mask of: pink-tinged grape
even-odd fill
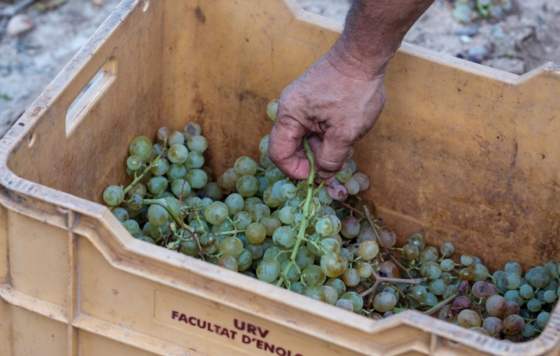
[[[370,181],[369,177],[365,174],[361,172],[356,172],[352,177],[353,179],[357,181],[360,187],[360,191],[364,191],[368,189],[370,185]]]
[[[173,181],[174,180],[181,179],[185,178],[185,177],[187,173],[187,169],[184,165],[172,164],[169,169],[167,173],[168,178]]]
[[[360,191],[360,186],[359,182],[352,177],[345,183],[345,187],[349,195],[355,195],[359,193]]]
[[[249,176],[253,176],[256,174],[257,170],[257,163],[251,158],[247,156],[241,156],[235,161],[234,165],[234,169],[237,175],[239,176],[243,176],[247,175]]]
[[[483,322],[483,327],[487,332],[490,336],[495,336],[493,337],[499,336],[501,332],[503,327],[502,324],[502,320],[496,317],[491,316],[486,318],[485,318]]]
[[[199,135],[203,134],[202,133],[202,129],[200,125],[195,122],[191,122],[186,124],[183,130],[183,135],[187,138]]]
[[[377,243],[377,242],[369,240],[370,241],[365,241],[360,243],[359,245],[358,252],[358,256],[364,260],[369,261],[374,259],[378,255],[379,251],[379,247]]]
[[[355,292],[352,291],[344,293],[340,298],[339,301],[342,299],[350,300],[352,304],[353,308],[353,311],[357,313],[361,311],[363,307],[363,299],[361,295]],[[338,303],[337,301],[337,305],[338,307]]]
[[[142,232],[139,225],[138,224],[135,220],[130,219],[125,221],[122,224],[129,233],[133,236],[139,236],[143,233]]]
[[[181,144],[173,144],[169,149],[167,155],[168,159],[173,163],[177,164],[181,164],[185,163],[188,157],[189,153],[188,149],[183,145]]]
[[[103,193],[103,199],[106,204],[111,207],[115,207],[119,205],[123,202],[124,198],[124,191],[122,187],[121,186],[111,185],[106,188]]]
[[[463,295],[456,297],[453,301],[451,306],[451,310],[457,313],[463,310],[467,309],[471,306],[471,302],[469,298],[466,296],[461,296]]]
[[[229,168],[219,177],[218,182],[221,188],[229,192],[229,191],[233,191],[235,189],[237,180],[238,180],[238,176],[233,168]]]
[[[360,222],[355,217],[351,216],[347,216],[347,217],[343,219],[341,223],[342,223],[341,234],[344,238],[349,239],[353,239],[357,237],[359,235],[360,231]]]
[[[337,295],[340,296],[344,293],[346,292],[346,286],[343,281],[339,278],[330,278],[326,283],[326,285],[333,287],[337,292]]]
[[[196,151],[190,151],[188,155],[187,159],[184,164],[187,168],[192,169],[202,168],[204,165],[205,161],[204,156],[200,153]]]
[[[168,140],[168,144],[170,147],[175,144],[184,145],[185,141],[185,137],[184,136],[181,132],[177,131],[173,131],[169,136]]]
[[[158,196],[163,193],[167,190],[169,184],[168,180],[164,177],[160,176],[155,176],[157,177],[152,177],[148,182],[147,189],[148,187],[149,192],[153,194],[154,196]]]
[[[364,262],[357,262],[355,267],[358,272],[359,275],[362,280],[366,279],[372,276],[374,271],[372,266],[370,263]]]
[[[259,264],[256,271],[257,277],[259,280],[270,283],[274,282],[279,276],[281,271],[281,267],[279,262],[275,259],[263,259]]]
[[[458,314],[457,319],[458,324],[466,328],[479,327],[481,326],[482,322],[481,318],[479,314],[473,310],[469,309],[464,309]]]
[[[500,317],[505,314],[506,310],[506,299],[503,297],[499,295],[493,295],[487,299],[485,303],[485,307],[487,312],[490,316]]]
[[[348,192],[345,186],[338,181],[337,179],[333,178],[331,178],[331,179],[327,181],[327,186],[326,188],[328,193],[332,199],[339,201],[345,201],[348,197]]]
[[[240,271],[244,271],[248,270],[251,266],[253,261],[253,257],[251,251],[248,249],[244,249],[241,254],[237,257],[238,270]]]
[[[515,314],[519,314],[520,310],[521,309],[519,304],[518,303],[514,301],[506,300],[506,310],[504,314],[504,316],[512,315]]]
[[[189,183],[193,189],[200,189],[204,187],[207,183],[208,181],[208,177],[207,173],[203,170],[199,169],[193,169],[188,172],[186,178]]]
[[[257,193],[259,184],[257,178],[253,176],[246,175],[241,177],[237,180],[236,185],[237,192],[246,198],[254,196]]]
[[[228,217],[229,213],[227,205],[222,202],[217,201],[210,204],[204,211],[204,217],[210,224],[214,225],[218,225],[224,222],[227,217]]]
[[[120,207],[113,209],[112,213],[119,221],[123,222],[129,219],[129,214],[127,210],[123,208],[118,208]]]
[[[390,261],[385,261],[380,264],[379,263],[378,271],[379,275],[384,277],[395,278],[399,278],[400,276],[400,271],[396,264],[394,262]]]
[[[513,336],[521,333],[525,326],[525,323],[522,317],[514,314],[515,315],[510,315],[506,317],[503,321],[502,326],[503,324],[503,332],[507,335]]]
[[[139,171],[143,166],[144,164],[143,160],[139,157],[135,155],[132,155],[127,158],[126,165],[129,170],[133,172]]]
[[[172,180],[171,189],[172,193],[178,198],[181,199],[185,199],[191,192],[191,188],[188,182],[183,179],[177,179],[173,181]]]
[[[238,238],[234,236],[227,236],[219,242],[219,250],[223,255],[227,255],[232,256],[236,258],[242,253],[244,247],[242,241]]]
[[[158,141],[162,142],[166,142],[168,140],[171,133],[171,130],[167,127],[160,127],[157,132],[157,137]]]
[[[218,264],[223,267],[232,271],[237,272],[239,271],[239,265],[238,261],[235,257],[227,255],[225,255],[219,258]]]
[[[327,253],[322,256],[320,260],[320,265],[323,272],[327,277],[331,278],[335,278],[341,276],[346,270],[347,265],[347,261],[339,256],[333,253]]]
[[[150,139],[144,136],[138,136],[132,140],[129,146],[129,151],[130,155],[134,155],[143,161],[146,162],[151,158],[152,154],[152,143]]]
[[[392,293],[386,292],[381,292],[376,295],[373,302],[374,307],[377,312],[384,313],[393,310],[397,304],[398,300],[396,295]]]
[[[379,238],[380,242],[383,247],[388,249],[393,248],[396,244],[396,235],[392,231],[386,230],[385,229],[380,231]]]
[[[204,188],[204,195],[209,198],[213,200],[221,200],[223,197],[223,193],[221,189],[216,182],[209,182]]]
[[[189,149],[189,150],[201,153],[204,153],[208,147],[208,143],[205,137],[201,135],[196,135],[188,138],[187,139],[187,145]]]
[[[161,206],[156,204],[152,204],[148,209],[148,214],[147,212],[148,220],[152,225],[156,226],[160,226],[168,223],[170,218],[169,214],[165,208]]]
[[[296,241],[296,234],[295,230],[291,227],[287,226],[281,226],[274,231],[272,238],[274,243],[284,248],[290,248],[294,246]]]
[[[266,230],[266,235],[268,236],[272,236],[275,230],[282,225],[279,219],[274,217],[268,217],[264,216],[260,221],[260,223],[264,225]]]
[[[498,293],[496,288],[492,283],[484,281],[478,281],[473,284],[473,285],[471,289],[471,292],[475,297],[480,298],[487,298]]]
[[[260,223],[251,223],[246,229],[245,233],[249,242],[249,243],[257,245],[262,244],[266,238],[266,229],[264,225]]]
[[[305,268],[302,272],[302,281],[305,285],[310,286],[319,286],[323,284],[326,280],[326,276],[320,267],[316,265],[310,265]]]
[[[268,103],[266,110],[267,115],[270,120],[274,122],[277,120],[277,116],[279,104],[277,100],[273,100]]]

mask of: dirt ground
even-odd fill
[[[518,1],[511,12],[500,19],[473,21],[462,25],[452,15],[452,5],[450,0],[436,0],[436,2],[407,35],[406,40],[425,47],[518,74],[524,73],[548,61],[560,62],[560,0],[542,0]],[[38,0],[37,3],[62,4],[48,11],[40,11],[36,4],[21,12],[33,22],[33,27],[29,32],[15,36],[7,34],[7,21],[0,20],[0,132],[1,136],[95,30],[119,0]],[[297,0],[307,10],[343,21],[351,0]],[[0,0],[0,13],[9,6],[6,0]],[[27,0],[15,0],[16,4]]]

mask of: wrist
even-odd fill
[[[333,67],[346,76],[363,80],[371,80],[383,76],[385,72],[388,63],[395,53],[397,49],[389,48],[380,48],[374,56],[363,56],[357,50],[353,50],[346,42],[342,35],[339,39],[326,55],[326,59]]]

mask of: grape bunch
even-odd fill
[[[104,190],[101,198],[130,234],[137,239],[204,260],[312,298],[376,319],[390,316],[407,309],[415,309],[491,336],[518,341],[534,338],[544,327],[560,292],[558,284],[559,266],[552,262],[531,269],[524,274],[519,264],[512,262],[492,275],[478,257],[464,255],[455,261],[455,247],[447,241],[438,248],[427,245],[421,233],[412,234],[405,245],[397,247],[397,237],[372,212],[371,206],[358,195],[370,187],[369,177],[358,170],[356,163],[350,158],[333,178],[323,182],[316,178],[314,158],[307,142],[304,147],[311,167],[309,177],[304,181],[294,181],[286,177],[268,158],[268,135],[259,141],[260,157],[257,161],[248,156],[241,156],[214,181],[205,163],[208,142],[198,124],[190,122],[180,132],[163,127],[158,130],[154,141],[144,135],[134,138],[129,145],[125,168],[131,181],[127,186],[111,185]],[[266,111],[271,120],[276,118],[277,102],[271,102]]]

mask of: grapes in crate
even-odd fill
[[[311,171],[306,181],[294,181],[288,178],[268,159],[268,135],[259,141],[259,158],[242,156],[214,180],[205,165],[205,153],[209,145],[198,123],[188,123],[182,130],[158,129],[154,141],[145,136],[136,137],[129,143],[128,156],[123,166],[131,180],[127,186],[110,185],[102,192],[102,199],[126,229],[134,238],[204,260],[329,304],[375,319],[386,317],[412,309],[492,337],[514,341],[524,341],[536,337],[545,327],[558,298],[560,269],[555,261],[523,271],[519,263],[509,261],[502,270],[491,273],[477,256],[457,255],[453,244],[447,241],[437,248],[428,245],[423,234],[417,232],[407,237],[405,245],[397,246],[397,236],[372,214],[367,203],[358,196],[370,186],[369,177],[358,169],[356,162],[349,159],[335,176],[325,182],[316,178],[314,160],[309,146],[305,145]],[[266,110],[270,118],[275,119],[277,104],[273,101]]]

